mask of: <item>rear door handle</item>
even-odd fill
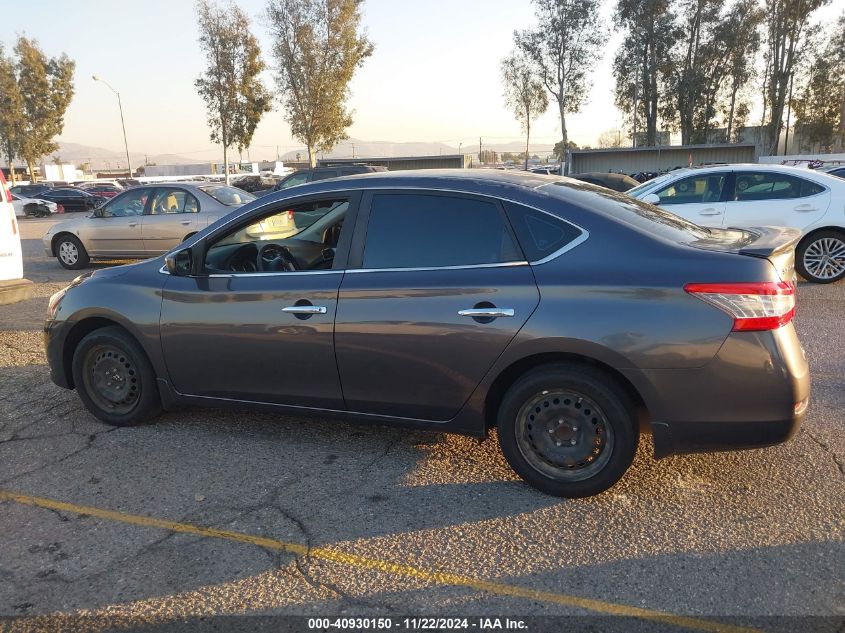
[[[711,216],[720,215],[723,213],[722,212],[714,208],[707,208],[700,211],[700,215],[707,216]]]
[[[137,226],[138,223],[136,222],[132,222],[128,223],[129,228],[130,227],[134,227]]]
[[[185,221],[180,221],[180,224],[186,226],[190,224],[192,222],[189,220],[183,220]]]
[[[809,204],[803,204],[795,207],[794,210],[800,212],[813,212],[818,210],[818,208],[813,206]]]
[[[512,317],[516,314],[513,308],[472,308],[458,311],[458,315],[476,318],[487,318]]]
[[[308,315],[317,314],[327,314],[327,308],[323,306],[303,305],[299,305],[297,306],[291,306],[285,307],[281,310],[286,313],[297,314],[304,314]]]

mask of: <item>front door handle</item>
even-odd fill
[[[186,226],[190,224],[190,220],[186,220],[184,221],[180,221],[180,224]]]
[[[128,223],[129,228],[130,227],[134,227],[137,226],[138,223],[136,222],[132,222]]]
[[[477,308],[465,309],[458,311],[458,315],[476,318],[487,318],[512,317],[516,314],[513,308],[498,308],[492,307],[490,308]]]
[[[710,216],[721,215],[722,212],[714,208],[707,208],[700,211],[700,215],[706,216]]]
[[[286,313],[307,315],[320,314],[327,314],[327,308],[323,306],[303,305],[292,306],[285,307],[281,310]]]

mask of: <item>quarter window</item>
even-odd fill
[[[505,204],[510,220],[526,258],[531,262],[537,262],[551,255],[579,237],[583,233],[580,229],[559,218],[515,203],[507,202]]]
[[[524,260],[513,238],[499,207],[496,203],[467,198],[431,195],[401,194],[377,194],[373,196],[363,257],[363,267],[376,269],[435,267],[492,264]]]
[[[718,174],[705,174],[684,178],[670,184],[655,192],[659,198],[661,206],[679,204],[702,203],[712,203],[720,201],[726,178],[724,173]]]
[[[791,199],[811,196],[823,192],[824,188],[816,183],[795,176],[774,172],[742,172],[737,174],[733,200],[738,201],[751,201]]]

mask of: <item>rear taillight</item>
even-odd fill
[[[745,283],[691,283],[683,287],[685,291],[722,310],[734,318],[733,331],[762,331],[776,329],[785,325],[791,321],[795,313],[795,287],[791,282],[775,282]]]
[[[59,204],[57,204],[56,212],[59,213],[64,213],[65,211],[63,205]]]
[[[294,211],[292,210],[288,210],[287,213],[287,217],[288,221],[290,221],[294,220]]]

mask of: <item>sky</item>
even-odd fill
[[[36,39],[49,56],[66,53],[76,61],[76,95],[66,114],[64,130],[59,140],[121,151],[122,137],[115,95],[90,77],[96,73],[121,93],[130,151],[152,154],[172,153],[204,160],[216,158],[220,150],[209,141],[205,107],[192,85],[205,66],[198,44],[193,2],[189,0],[148,0],[126,3],[98,0],[78,2],[0,0],[0,40],[9,50],[20,33]],[[518,122],[504,104],[499,63],[511,50],[513,30],[530,27],[535,20],[529,0],[365,0],[363,7],[363,25],[376,50],[357,73],[350,85],[354,124],[347,130],[350,137],[370,141],[424,141],[476,147],[479,136],[491,143],[525,140]],[[581,113],[567,117],[568,136],[578,144],[595,144],[599,133],[620,126],[623,118],[613,105],[612,56],[622,36],[613,34],[593,72],[593,87]],[[278,105],[258,125],[250,151],[252,160],[275,158],[277,145],[281,154],[303,147],[292,136]],[[239,4],[251,18],[266,62],[271,65],[271,48],[263,16],[264,0],[239,0]],[[560,124],[553,99],[548,112],[532,124],[532,143],[553,143],[560,139]],[[835,0],[823,11],[832,17],[845,8],[845,0]],[[613,0],[603,0],[602,14],[609,19]],[[263,75],[266,86],[275,91],[270,70]]]

